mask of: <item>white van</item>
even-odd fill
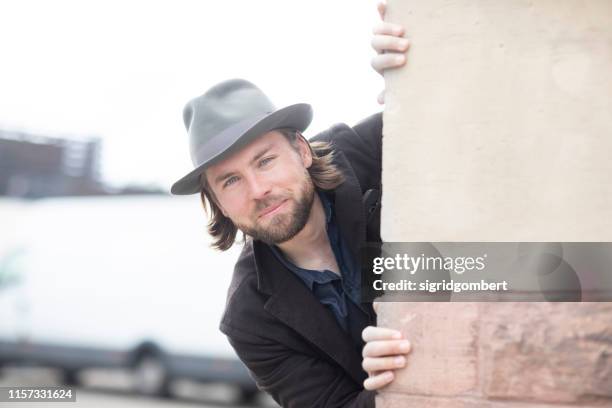
[[[218,327],[234,265],[240,250],[239,245],[224,253],[211,249],[206,227],[206,217],[198,198],[157,195],[113,196],[54,198],[31,201],[0,199],[0,364],[20,362],[52,366],[62,369],[68,382],[76,381],[78,370],[93,367],[127,367],[134,370],[138,391],[149,394],[167,395],[172,379],[187,378],[205,382],[226,382],[238,385],[247,397],[256,395],[256,386]]]

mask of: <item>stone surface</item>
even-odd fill
[[[485,241],[612,242],[612,14],[612,0],[506,0],[388,0],[386,20],[403,24],[411,44],[407,66],[387,72],[384,121],[382,239],[388,242]],[[612,407],[612,303],[382,303],[379,309],[378,326],[400,329],[414,345],[406,368],[398,371],[395,381],[377,396],[378,408],[418,407],[435,408]]]
[[[476,392],[478,379],[477,364],[478,303],[417,303],[399,302],[395,303],[381,302],[378,311],[378,326],[399,329],[412,345],[412,350],[407,359],[407,367],[396,372],[396,379],[387,389],[392,392],[432,395],[454,395],[471,394]]]
[[[612,106],[612,2],[608,0],[499,0],[388,0],[386,20],[403,24],[411,41],[407,66],[385,73],[386,86],[384,119],[382,236],[385,241],[612,241]]]
[[[612,405],[612,303],[497,303],[483,304],[480,339],[482,372],[485,392],[489,398],[496,398],[558,402],[583,402],[606,400]]]
[[[479,400],[469,400],[457,398],[434,398],[430,397],[414,396],[396,393],[384,392],[386,393],[379,394],[376,399],[376,406],[379,408],[461,408],[493,408],[490,402]]]
[[[404,394],[385,392],[376,397],[376,408],[579,408],[598,408],[612,406],[607,404],[582,404],[578,405],[572,404],[552,404],[529,402],[503,401],[489,401],[471,398],[426,397],[420,396],[413,396]]]

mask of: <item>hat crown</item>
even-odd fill
[[[209,89],[206,93],[188,102],[183,111],[183,120],[189,136],[191,160],[194,166],[200,165],[199,153],[204,145],[213,138],[227,129],[239,123],[250,120],[254,121],[267,114],[276,110],[274,104],[260,89],[250,82],[243,79],[231,79],[222,82]]]

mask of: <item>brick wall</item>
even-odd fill
[[[383,303],[379,309],[379,325],[400,329],[413,346],[406,368],[399,371],[395,381],[381,392],[377,399],[377,408],[415,407],[422,408],[497,408],[608,407],[612,406],[612,303]]]

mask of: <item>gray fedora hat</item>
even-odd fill
[[[183,120],[189,136],[191,159],[195,169],[173,184],[170,192],[175,195],[195,194],[201,192],[200,177],[208,166],[221,160],[256,138],[272,130],[282,128],[292,128],[303,132],[312,121],[312,107],[308,104],[300,103],[277,109],[267,96],[253,84],[243,79],[230,79],[215,85],[202,95],[189,101],[183,111]]]

